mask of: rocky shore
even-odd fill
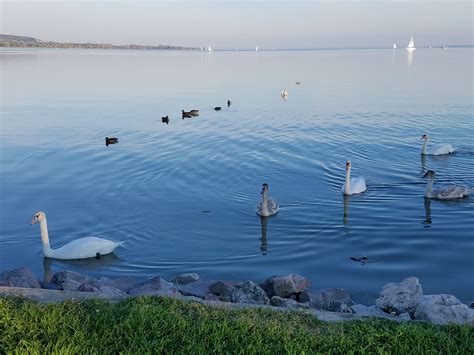
[[[205,303],[213,306],[234,307],[271,307],[277,310],[298,310],[312,313],[321,320],[336,321],[376,317],[399,321],[423,321],[438,324],[465,324],[474,325],[474,302],[470,302],[469,306],[460,302],[455,296],[446,294],[424,295],[421,284],[416,277],[409,277],[398,283],[390,283],[384,286],[374,304],[369,306],[354,303],[346,290],[337,288],[323,289],[312,292],[308,291],[310,280],[297,274],[270,277],[259,284],[252,281],[216,280],[201,280],[197,273],[182,274],[168,281],[158,276],[141,283],[130,277],[111,279],[104,277],[98,279],[71,271],[63,271],[55,273],[50,282],[40,282],[33,272],[25,267],[0,273],[0,297],[19,296],[45,303],[94,298],[113,300],[122,300],[126,298],[145,295],[151,296],[172,297]]]

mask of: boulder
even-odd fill
[[[41,282],[40,280],[39,284],[40,283],[42,289],[57,290],[61,290],[62,288],[62,287],[56,284],[48,282]]]
[[[98,280],[96,279],[76,272],[70,271],[62,271],[54,274],[51,280],[51,282],[63,287],[63,289],[76,291],[81,284],[93,284]],[[74,289],[70,286],[75,284],[76,282],[80,284]],[[64,288],[64,284],[66,281],[68,283],[67,288]],[[67,281],[74,281],[75,282],[70,282]]]
[[[354,314],[368,317],[372,317],[383,318],[398,321],[412,320],[408,313],[403,313],[397,316],[392,314],[388,314],[379,309],[375,305],[371,306],[367,306],[360,304],[356,304],[351,307]]]
[[[300,303],[306,303],[310,301],[309,293],[306,291],[302,291],[304,292],[297,293],[290,296],[291,299],[296,301]]]
[[[226,302],[231,302],[232,300],[232,295],[234,287],[237,283],[236,281],[221,281],[223,280],[212,283],[209,287],[210,292],[216,295],[218,295],[220,300]]]
[[[210,285],[214,284],[216,280],[210,280],[204,281],[200,280],[198,281],[197,281],[185,284],[178,284],[177,287],[178,289],[183,295],[188,296],[194,296],[203,299],[209,294],[210,294]]]
[[[71,279],[66,279],[62,282],[61,287],[63,290],[72,291],[78,291],[82,284],[81,282]]]
[[[98,288],[91,284],[81,284],[77,290],[77,291],[84,292],[100,292],[100,290]]]
[[[351,313],[353,312],[350,307],[354,304],[349,294],[345,289],[333,288],[323,289],[309,294],[310,302],[310,306],[315,309],[328,311],[335,312],[340,312]]]
[[[42,288],[34,273],[29,269],[25,267],[16,269],[0,273],[0,285],[3,286],[13,287],[32,288]]]
[[[446,294],[440,294],[438,295],[427,295],[422,298],[415,312],[414,317],[417,320],[425,321],[437,324],[446,324],[450,323],[474,325],[474,310],[469,308],[467,305],[461,303],[455,296]]]
[[[256,284],[251,281],[247,281],[242,283],[237,283],[234,287],[232,291],[231,301],[235,303],[258,304],[262,304],[266,305],[269,304],[269,300],[264,290],[260,286]]]
[[[122,299],[128,297],[127,293],[119,289],[115,288],[111,286],[101,286],[99,290],[102,294],[108,298],[115,299]]]
[[[179,285],[184,285],[198,281],[200,277],[199,276],[197,273],[186,273],[178,276],[171,280],[172,283]]]
[[[397,315],[404,313],[409,313],[412,317],[423,295],[423,291],[421,285],[417,277],[410,277],[405,279],[400,283],[390,283],[385,285],[376,300],[376,306],[380,309],[387,313],[394,313]]]
[[[122,277],[113,279],[105,278],[107,277],[102,277],[96,281],[93,285],[99,288],[106,286],[112,287],[116,289],[118,289],[127,293],[135,286],[137,285],[137,283],[135,279],[131,277]]]
[[[284,276],[273,276],[265,280],[260,286],[266,292],[268,297],[278,296],[280,297],[287,298],[292,295],[301,293],[307,291],[310,283],[309,279],[306,278],[297,274],[291,274]]]
[[[271,305],[276,307],[293,308],[298,308],[298,302],[292,299],[284,298],[277,296],[273,296],[270,301],[270,303]]]
[[[129,290],[128,294],[133,296],[146,295],[171,296],[175,296],[180,294],[178,290],[169,282],[159,276],[138,284]]]

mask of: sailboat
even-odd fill
[[[208,49],[208,51],[210,52],[214,51],[213,50],[209,44]]]
[[[396,43],[393,44],[393,49],[397,49]]]
[[[416,46],[415,48],[413,37],[411,37],[410,41],[407,47],[406,48],[407,50],[412,51],[416,49]]]
[[[202,47],[201,45],[200,50],[203,51],[203,46]]]
[[[255,49],[255,51],[258,51],[258,46],[256,46]]]

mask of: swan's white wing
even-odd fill
[[[352,178],[350,181],[350,190],[351,194],[355,194],[364,192],[365,190],[366,192],[366,185],[365,178],[361,176],[357,178]]]
[[[439,144],[437,145],[436,145],[429,147],[428,152],[428,154],[433,155],[442,155],[454,153],[455,149],[451,144]]]
[[[110,253],[117,247],[123,243],[119,242],[116,242],[105,239],[94,237],[87,237],[75,240],[57,249],[52,250],[50,257],[60,259],[81,259],[95,257],[98,253],[101,255],[105,255]]]
[[[451,199],[462,198],[468,196],[470,192],[470,190],[464,187],[452,185],[441,189],[434,190],[432,193],[433,196],[439,199]]]
[[[268,209],[270,213],[270,214],[274,214],[278,212],[279,211],[279,207],[278,203],[275,199],[271,198],[269,199],[268,200]]]

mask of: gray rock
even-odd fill
[[[380,309],[387,313],[394,313],[398,315],[402,313],[409,313],[412,317],[423,295],[423,291],[421,285],[416,277],[405,278],[401,283],[390,283],[385,285],[376,300],[376,306]]]
[[[174,284],[180,285],[184,285],[198,281],[200,277],[199,276],[197,273],[186,273],[178,276],[171,280]]]
[[[178,290],[184,295],[187,296],[193,296],[198,297],[204,299],[211,292],[210,289],[210,285],[214,284],[216,280],[210,280],[202,281],[204,280],[201,280],[182,285],[180,284],[177,285]]]
[[[298,302],[292,299],[284,298],[277,296],[273,296],[270,301],[270,303],[272,306],[288,308],[298,308]]]
[[[306,303],[310,301],[310,299],[308,291],[302,291],[304,292],[297,293],[290,296],[291,299],[296,301],[300,303]]]
[[[81,284],[93,284],[98,280],[96,279],[76,272],[70,271],[60,271],[62,272],[58,272],[52,277],[51,282],[61,286],[63,287],[63,289],[72,290],[71,288],[64,288],[63,283],[64,284],[67,281],[74,281],[79,283],[79,285],[74,291],[78,289]],[[74,283],[70,283],[71,285]]]
[[[356,315],[360,315],[366,317],[374,317],[388,319],[396,321],[400,321],[411,320],[411,316],[407,313],[403,313],[398,316],[392,314],[388,314],[379,309],[375,305],[371,306],[367,306],[360,304],[354,304],[351,308]]]
[[[72,291],[78,291],[82,284],[81,282],[71,279],[66,279],[62,282],[61,286],[63,290]]]
[[[93,285],[99,288],[106,286],[112,287],[118,289],[127,293],[134,287],[138,284],[137,283],[135,279],[131,277],[122,277],[113,279],[105,278],[107,277],[102,277],[96,281]]]
[[[291,274],[284,276],[273,276],[265,280],[260,286],[267,293],[268,297],[278,296],[280,297],[287,298],[294,294],[298,294],[307,291],[310,283],[309,279],[306,278],[297,274]]]
[[[178,290],[169,282],[162,278],[158,276],[146,281],[139,284],[130,289],[128,293],[130,295],[136,296],[143,295],[150,295],[167,296],[165,295],[174,296],[180,294]]]
[[[352,313],[353,311],[350,307],[354,304],[349,294],[345,289],[333,288],[323,289],[309,294],[310,300],[310,306],[315,309],[336,312]]]
[[[115,288],[111,286],[103,286],[99,288],[100,292],[108,298],[113,299],[122,299],[128,297],[127,293],[119,289]]]
[[[77,290],[77,291],[84,292],[100,292],[100,290],[98,288],[91,284],[81,284]]]
[[[450,323],[474,325],[474,310],[469,308],[466,304],[462,304],[454,295],[441,294],[437,295],[427,295],[422,298],[415,312],[414,317],[416,320],[420,320],[438,324],[446,324]]]
[[[269,304],[269,300],[264,290],[260,286],[256,284],[251,281],[247,281],[245,282],[236,284],[232,290],[232,294],[231,301],[235,303],[258,304]]]
[[[62,288],[62,287],[56,284],[48,282],[41,282],[40,280],[39,284],[40,283],[42,289],[57,290],[61,290]]]
[[[212,293],[209,293],[205,295],[204,300],[208,301],[212,301],[221,302],[220,297]]]
[[[0,273],[0,285],[3,286],[13,287],[32,288],[42,288],[34,273],[29,269],[25,267],[16,269]]]
[[[209,287],[210,292],[214,294],[219,296],[220,300],[226,302],[230,302],[232,301],[232,297],[234,286],[238,283],[235,281],[221,281],[223,280],[212,283]]]

